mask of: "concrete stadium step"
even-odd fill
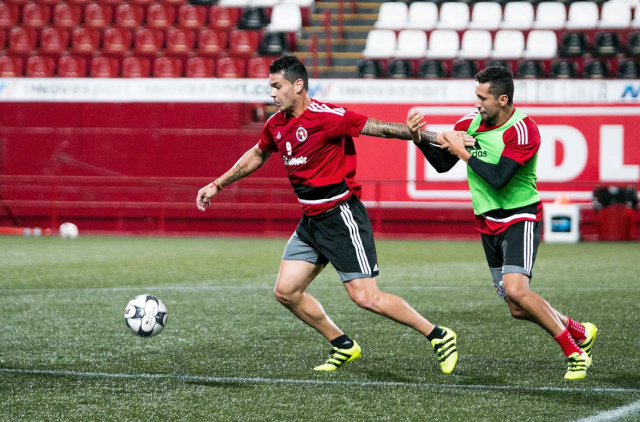
[[[354,39],[346,40],[333,40],[331,43],[331,48],[332,52],[351,52],[355,53],[362,52],[365,46],[366,40],[362,39]],[[299,52],[310,52],[311,46],[311,39],[304,39],[299,41],[297,47]],[[322,52],[326,50],[327,41],[323,39],[318,39],[318,50]]]
[[[375,2],[364,2],[356,1],[356,13],[378,13],[380,5],[383,1]],[[322,12],[327,9],[337,12],[339,9],[339,2],[316,2],[315,5],[317,11]],[[351,4],[348,2],[343,2],[344,13],[351,12]]]
[[[331,66],[320,65],[318,68],[318,78],[353,78],[357,76],[357,71],[355,66]],[[312,66],[307,66],[310,77],[315,77],[315,68]]]
[[[351,26],[358,25],[369,25],[373,26],[377,19],[377,14],[343,14],[343,25]],[[320,14],[313,14],[310,22],[310,26],[324,26],[324,15]],[[332,13],[331,18],[331,25],[338,25],[338,13]]]

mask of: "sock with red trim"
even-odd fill
[[[586,340],[586,334],[584,325],[582,323],[575,321],[568,317],[567,318],[567,324],[566,328],[568,329],[569,333],[573,338],[576,342],[581,343]]]
[[[556,340],[563,350],[566,357],[568,357],[572,354],[578,352],[580,355],[583,351],[579,348],[570,334],[568,329],[566,327],[561,333],[554,337],[554,340]]]

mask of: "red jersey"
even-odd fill
[[[265,123],[258,146],[262,151],[280,153],[287,170],[287,174],[305,214],[312,216],[319,214],[333,207],[353,194],[360,196],[360,185],[355,182],[356,161],[355,148],[352,137],[357,137],[368,119],[367,117],[332,105],[311,100],[309,107],[297,118],[287,116],[286,113],[277,112]]]
[[[501,155],[511,159],[522,165],[532,159],[539,150],[541,139],[537,125],[529,116],[507,129],[503,134],[503,141],[505,145]],[[521,209],[509,210],[495,210],[482,215],[476,215],[476,228],[481,232],[487,234],[496,234],[501,232],[511,225],[520,221],[540,221],[542,217],[542,207],[541,202]],[[466,132],[478,112],[463,116],[454,126],[454,130]],[[476,132],[483,132],[495,129],[498,126],[491,126],[482,121]]]

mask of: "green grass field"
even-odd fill
[[[587,243],[575,245],[541,245],[532,286],[554,306],[577,320],[594,322],[600,330],[594,350],[594,362],[586,380],[570,383],[562,380],[566,367],[560,347],[534,324],[514,320],[495,293],[479,242],[378,241],[381,289],[401,296],[432,321],[456,330],[460,360],[454,374],[442,375],[427,340],[412,330],[362,310],[351,302],[331,266],[309,288],[337,324],[363,347],[363,358],[334,373],[314,373],[311,368],[326,359],[329,344],[275,301],[272,292],[285,239],[217,239],[82,237],[77,239],[0,237],[0,421],[443,421],[640,421],[640,282],[636,265],[640,264],[640,243]],[[124,325],[123,314],[128,300],[141,293],[155,294],[168,305],[168,326],[157,338],[136,338]]]

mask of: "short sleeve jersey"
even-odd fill
[[[281,154],[290,181],[301,205],[304,213],[311,216],[319,214],[332,208],[340,202],[347,199],[354,193],[359,196],[361,186],[354,180],[356,169],[356,157],[353,137],[357,137],[367,121],[367,117],[332,105],[312,100],[308,108],[297,118],[291,117],[281,112],[275,114],[265,123],[258,146],[261,150]]]

